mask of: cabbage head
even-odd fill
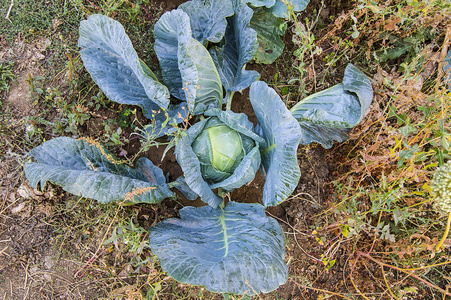
[[[178,142],[175,152],[176,157],[185,175],[186,182],[192,191],[199,195],[203,201],[216,208],[224,200],[212,190],[220,188],[227,193],[253,180],[261,162],[260,151],[260,146],[264,144],[264,140],[254,132],[254,127],[245,114],[236,113],[217,109],[211,109],[204,114],[207,118],[195,124],[186,131],[186,135]]]

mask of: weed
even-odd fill
[[[105,137],[107,141],[105,144],[108,146],[123,146],[124,144],[129,142],[129,139],[120,136],[123,134],[122,129],[123,128],[119,127],[114,131],[108,123],[112,123],[111,122],[107,122],[109,121],[109,119],[104,126],[105,130]]]
[[[48,35],[51,31],[56,29],[57,24],[55,20],[63,20],[67,24],[61,27],[63,35],[69,33],[79,22],[79,16],[76,10],[73,10],[69,1],[58,0],[51,3],[44,1],[25,0],[12,2],[7,0],[1,0],[0,10],[1,16],[6,16],[9,8],[11,7],[8,19],[4,18],[0,18],[0,26],[7,29],[2,32],[3,36],[11,45],[18,36],[22,36],[26,39],[31,39],[37,36],[43,36]]]
[[[91,102],[90,100],[87,104],[88,107],[92,107],[93,109],[97,111],[101,108],[106,108],[107,106],[108,101],[103,92],[99,90],[99,92],[95,95],[91,96]]]
[[[288,9],[289,19],[293,21],[294,24],[292,28],[293,33],[292,40],[295,46],[293,53],[296,59],[296,64],[295,68],[299,73],[299,77],[288,81],[289,85],[295,82],[299,82],[299,86],[300,90],[299,93],[302,98],[306,96],[307,92],[304,87],[305,85],[305,79],[309,77],[312,78],[316,77],[315,74],[315,62],[314,57],[322,53],[322,49],[315,45],[315,38],[312,31],[318,22],[319,18],[319,12],[317,15],[315,20],[311,21],[307,18],[305,18],[305,24],[299,20],[301,14],[295,13],[291,4],[288,4]],[[322,3],[320,8],[322,8],[324,3]]]
[[[129,220],[131,221],[120,223],[114,228],[110,238],[105,241],[104,244],[105,245],[113,244],[116,249],[122,254],[129,253],[133,254],[133,259],[128,263],[138,267],[144,265],[149,262],[151,258],[147,258],[144,260],[142,260],[141,256],[145,250],[150,248],[146,239],[147,235],[147,231],[133,223],[133,220]],[[127,246],[119,249],[119,243],[125,244]]]
[[[0,62],[0,96],[6,93],[6,95],[9,91],[11,81],[13,81],[15,77],[13,70],[14,63],[10,62]],[[0,106],[2,106],[2,98],[0,98]]]

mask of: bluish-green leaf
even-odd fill
[[[258,52],[256,53],[255,60],[257,63],[272,64],[282,53],[285,45],[281,38],[285,33],[287,26],[284,20],[276,17],[263,8],[254,9],[254,13],[251,20],[250,25],[257,33],[258,44]]]
[[[251,295],[262,292],[266,293],[274,290],[287,281],[288,269],[284,261],[285,255],[283,231],[277,221],[265,215],[264,207],[258,204],[250,204],[230,202],[223,208],[212,208],[207,206],[198,208],[186,207],[180,210],[181,219],[169,219],[157,224],[149,229],[150,246],[153,253],[157,256],[164,271],[179,282],[204,286],[209,290],[214,292]]]
[[[155,50],[159,60],[164,80],[170,90],[172,95],[187,102],[191,113],[198,114],[212,107],[217,107],[222,99],[222,87],[218,72],[207,50],[203,47],[201,43],[191,37],[190,17],[183,11],[178,9],[165,13],[158,21],[155,26],[154,32],[155,36]]]
[[[80,52],[84,65],[95,81],[109,99],[116,102],[125,104],[138,105],[142,107],[144,115],[149,118],[152,114],[152,110],[158,110],[160,107],[167,108],[169,101],[169,93],[166,87],[157,81],[155,76],[150,70],[138,57],[129,38],[126,34],[121,24],[108,17],[101,15],[92,15],[86,20],[81,22],[80,27],[80,36],[78,44],[82,49]]]
[[[155,166],[147,158],[139,158],[134,169],[117,160],[101,145],[91,139],[82,139],[78,140],[66,137],[59,137],[46,142],[32,150],[30,154],[37,162],[30,162],[25,165],[25,174],[31,186],[44,188],[47,181],[60,186],[66,191],[76,195],[97,200],[103,203],[115,201],[123,201],[127,204],[138,203],[160,203],[163,199],[174,196],[165,181],[162,170]]]
[[[275,16],[281,18],[287,18],[288,16],[288,11],[287,6],[284,2],[280,0],[276,0],[275,5],[268,10]],[[288,2],[291,2],[293,6],[293,11],[298,12],[302,11],[306,8],[310,1],[311,0],[292,0]]]
[[[196,40],[201,42],[205,47],[208,41],[215,43],[219,43],[223,39],[227,23],[226,18],[234,14],[234,11],[230,0],[192,0],[181,4],[178,8],[182,10],[188,14],[190,18],[190,22],[192,31],[192,35]]]
[[[252,84],[250,90],[250,100],[258,120],[256,131],[265,139],[266,143],[261,149],[262,163],[266,176],[266,180],[263,191],[263,204],[266,206],[274,206],[279,204],[291,195],[296,187],[301,175],[297,160],[297,150],[301,135],[299,125],[275,91],[269,87],[263,82],[259,81]]]
[[[185,99],[185,94],[182,89],[185,84],[182,79],[178,64],[178,54],[179,44],[186,44],[191,38],[191,33],[190,20],[187,14],[181,10],[173,10],[162,15],[155,25],[154,28],[155,43],[154,48],[160,63],[160,65],[164,81],[173,96],[180,99]]]
[[[372,102],[373,94],[371,83],[364,73],[350,63],[346,69],[342,83],[320,92],[316,93],[305,98],[292,107],[291,111],[294,117],[298,120],[301,127],[302,138],[300,143],[306,145],[312,142],[318,142],[326,148],[330,148],[334,140],[340,142],[346,140],[348,131],[359,123]]]
[[[188,103],[190,110],[193,114],[200,114],[209,109],[209,108],[218,107],[222,101],[223,93],[223,89],[219,75],[214,63],[207,49],[199,42],[193,38],[184,46],[182,44],[179,50],[179,66],[181,73],[183,82],[185,82],[185,98]]]
[[[261,76],[258,72],[251,70],[245,70],[245,65],[255,57],[258,48],[257,33],[250,26],[250,21],[252,17],[252,10],[241,0],[232,0],[233,6],[235,13],[233,16],[227,19],[228,25],[226,30],[225,39],[226,44],[222,47],[213,47],[210,51],[212,57],[216,65],[218,72],[227,94],[245,89],[253,82],[257,80]]]
[[[369,109],[373,99],[373,91],[371,83],[368,77],[359,69],[352,64],[348,64],[346,68],[344,73],[343,84],[345,90],[355,93],[358,97],[360,105],[360,116],[357,122],[358,123],[362,120],[365,113]]]
[[[171,183],[173,187],[179,190],[188,200],[192,200],[193,201],[197,199],[198,197],[198,195],[190,189],[190,188],[187,184],[184,176],[183,175],[179,177],[178,177],[175,182]]]

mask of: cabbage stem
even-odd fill
[[[223,198],[224,198],[225,192],[220,186],[218,189],[218,195]]]
[[[226,100],[226,110],[231,110],[232,100],[233,96],[235,92],[233,91],[229,93]]]
[[[225,204],[224,197],[226,193],[220,186],[218,189],[218,195],[223,198],[223,202],[218,206],[223,209],[225,206]]]
[[[451,210],[448,215],[447,225],[445,231],[444,235],[443,236],[437,245],[436,244],[435,250],[438,251],[440,251],[439,250],[445,241],[449,233],[451,222]]]

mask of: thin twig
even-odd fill
[[[1,255],[7,250],[9,246],[7,246],[2,250],[0,251],[0,255]],[[6,253],[5,252],[5,254],[6,254]]]
[[[395,294],[394,294],[390,288],[390,285],[388,283],[383,266],[380,266],[383,277],[383,279],[390,294],[394,299],[398,300],[398,296],[397,298]]]
[[[89,268],[93,262],[103,254],[107,249],[106,247],[100,254],[97,254],[100,249],[100,247],[99,247],[96,252],[88,261],[74,276],[75,277],[76,277],[80,274],[79,278],[83,277],[86,271],[81,274],[79,273],[85,269]]]
[[[76,278],[83,270],[88,268],[92,263],[95,260],[101,256],[107,249],[106,247],[99,255],[98,253],[100,250],[112,225],[114,221],[115,221],[119,211],[119,208],[116,212],[116,213],[106,231],[101,242],[100,243],[96,251],[89,261],[78,271],[76,273],[74,276]],[[79,276],[80,278],[83,277],[86,271]]]
[[[437,245],[436,244],[435,250],[438,251],[439,251],[441,247],[445,241],[448,235],[450,230],[451,220],[451,210],[448,214],[448,216],[446,228],[444,233],[441,239]]]
[[[443,293],[444,294],[451,296],[451,293],[450,293],[431,283],[425,280],[418,276],[413,274],[413,271],[411,272],[401,268],[384,263],[374,258],[368,254],[363,252],[357,251],[356,253],[360,256],[362,256],[378,264],[382,267],[387,267],[404,273],[422,282],[428,286],[429,287],[437,290]]]
[[[355,268],[357,262],[360,257],[360,255],[359,255],[354,264],[351,270],[350,277],[349,277],[352,284],[354,288],[359,294],[361,296],[366,300],[370,300],[369,298],[364,295],[356,285],[353,280],[353,276],[352,276],[354,268]]]
[[[295,284],[302,288],[307,289],[314,290],[314,291],[326,293],[341,297],[342,298],[350,300],[352,300],[353,299],[349,298],[346,296],[330,291],[321,289],[315,288],[308,286],[303,285],[297,282],[291,278],[290,277]]]
[[[11,0],[11,3],[9,7],[6,15],[5,18],[6,19],[10,21],[12,24],[12,22],[9,18],[10,13],[14,4],[14,0]]]

